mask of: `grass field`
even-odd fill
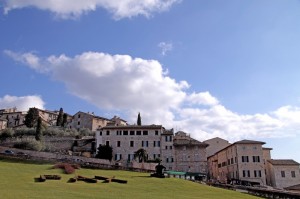
[[[52,169],[52,165],[46,164],[38,164],[19,162],[13,162],[9,160],[0,159],[0,198],[7,199],[27,198],[30,199],[36,198],[51,199],[58,199],[68,198],[77,199],[87,198],[91,199],[102,198],[111,198],[115,199],[120,198],[124,199],[129,198],[134,198],[138,199],[147,198],[170,198],[174,199],[179,198],[195,198],[208,199],[212,198],[233,199],[250,199],[256,197],[241,193],[212,187],[180,179],[172,178],[159,179],[157,178],[150,178],[148,173],[129,172],[127,171],[103,170],[81,169],[76,171],[76,175],[82,175],[88,177],[93,177],[97,175],[109,177],[114,176],[119,179],[129,180],[127,184],[109,183],[103,183],[100,181],[95,184],[86,183],[81,181],[74,183],[66,183],[70,178],[75,176],[75,174],[68,175],[63,173],[61,169]],[[39,177],[40,174],[58,174],[62,176],[62,179],[58,181],[35,182],[34,178]]]

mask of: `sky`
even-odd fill
[[[165,127],[184,132],[201,141],[215,137],[220,137],[233,142],[244,139],[249,139],[267,142],[264,146],[273,148],[272,159],[293,159],[299,162],[300,134],[300,0],[253,0],[249,1],[231,0],[122,0],[42,0],[0,0],[0,85],[0,108],[16,107],[20,110],[26,110],[32,106],[49,110],[58,110],[62,107],[68,114],[74,114],[79,111],[92,112],[100,116],[110,118],[116,115],[134,124],[140,111],[143,124],[161,124]]]

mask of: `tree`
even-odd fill
[[[102,159],[106,159],[110,161],[111,161],[113,156],[112,157],[113,148],[111,146],[107,145],[101,145],[101,143],[97,149],[98,150],[97,153],[96,158]]]
[[[59,114],[58,114],[56,126],[63,126],[63,116],[64,112],[63,114],[63,108],[60,108]]]
[[[38,141],[41,140],[42,136],[42,121],[41,117],[38,117],[36,131],[35,139]]]
[[[137,123],[138,126],[141,126],[142,125],[141,121],[141,117],[139,112],[138,114]]]
[[[145,149],[142,148],[138,150],[134,153],[134,159],[138,158],[139,163],[140,162],[144,162],[147,161],[148,157],[147,153]]]
[[[39,117],[39,112],[37,108],[30,108],[27,114],[26,113],[24,124],[29,128],[31,128],[36,124]]]
[[[65,112],[63,115],[62,127],[63,126],[64,128],[67,123],[68,116]]]

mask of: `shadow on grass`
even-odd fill
[[[40,178],[34,178],[34,182],[37,183],[41,183],[42,181],[41,182]]]

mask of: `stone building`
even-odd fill
[[[25,115],[26,117],[27,112],[21,111],[19,111],[15,108],[11,108],[9,109],[4,109],[0,110],[0,118],[7,121],[7,123],[6,127],[9,128],[13,128],[18,127],[24,125]]]
[[[173,135],[173,131],[168,131],[164,129],[161,125],[130,125],[124,126],[120,125],[118,126],[106,126],[99,129],[96,133],[96,142],[97,148],[100,144],[103,145],[110,145],[113,149],[113,161],[120,163],[124,166],[128,165],[134,159],[134,155],[137,150],[141,149],[145,149],[148,155],[148,159],[153,160],[158,158],[162,160],[162,164],[168,169],[172,169],[174,160],[173,155],[172,145]]]
[[[269,180],[271,186],[276,188],[280,188],[280,189],[300,184],[300,178],[299,163],[293,160],[287,159],[269,159],[271,160],[267,160],[267,171],[268,169],[270,174],[268,177],[268,182]]]
[[[196,140],[192,138],[185,133],[181,131],[180,131],[175,134],[173,143],[174,149],[174,158],[175,160],[174,165],[174,169],[178,171],[189,172],[196,172],[206,174],[207,172],[207,163],[206,148],[208,144]]]
[[[78,130],[85,128],[89,129],[94,132],[95,131],[99,128],[106,126],[108,122],[110,122],[112,121],[108,119],[103,117],[97,116],[92,113],[86,113],[79,111],[73,116],[72,120],[68,125],[69,128]]]
[[[0,130],[6,129],[7,127],[7,120],[5,119],[1,119],[0,117]]]
[[[266,180],[263,150],[262,145],[264,145],[264,142],[248,140],[243,140],[236,142],[217,152],[213,155],[208,158],[209,179],[214,181],[218,181],[223,183],[227,183],[254,184],[266,185]]]
[[[223,149],[231,144],[226,140],[218,137],[217,137],[203,141],[204,143],[208,144],[208,148],[207,146],[206,149],[207,157],[214,155],[214,154],[222,149]]]

